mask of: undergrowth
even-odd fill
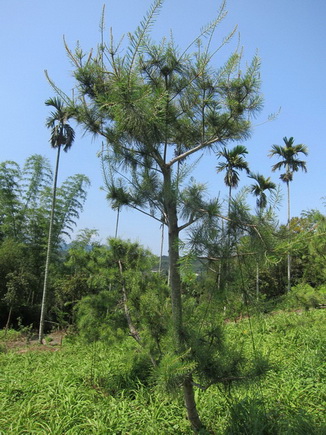
[[[0,354],[0,434],[94,434],[192,434],[186,419],[182,399],[164,394],[151,383],[151,368],[145,355],[137,349],[130,338],[118,345],[107,347],[101,343],[86,345],[78,340],[64,341],[62,346],[51,352],[31,347],[22,353],[10,348]],[[311,434],[321,435],[326,433],[324,422],[325,408],[325,312],[321,310],[255,316],[235,323],[230,322],[225,325],[228,340],[238,343],[252,362],[252,371],[260,370],[260,365],[267,361],[269,369],[263,377],[238,381],[231,385],[223,384],[213,386],[205,391],[196,390],[197,408],[210,434]],[[0,333],[1,343],[5,339]]]

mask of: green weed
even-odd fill
[[[86,345],[77,340],[65,341],[59,351],[42,351],[38,348],[21,353],[10,349],[5,353],[0,353],[0,434],[53,434],[57,435],[94,434],[140,434],[191,434],[181,398],[164,393],[147,381],[151,378],[148,360],[134,345],[133,340],[129,339],[117,345],[108,347],[101,343]],[[226,324],[227,339],[241,346],[252,361],[252,367],[248,367],[248,371],[258,369],[268,361],[267,374],[250,379],[239,379],[232,383],[213,386],[205,391],[195,390],[198,408],[209,433],[262,435],[267,434],[310,434],[321,435],[325,433],[324,419],[325,387],[325,330],[324,313],[321,309],[301,312],[271,314]]]

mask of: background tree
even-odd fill
[[[21,195],[20,187],[21,173],[19,166],[16,162],[10,161],[5,161],[0,164],[0,227],[1,225],[0,236],[1,240],[9,237],[17,240],[20,233],[21,219],[22,217],[19,199]]]
[[[163,217],[168,230],[169,264],[174,349],[181,360],[188,347],[186,326],[183,319],[182,284],[179,267],[180,232],[205,216],[216,213],[216,201],[205,201],[204,187],[194,181],[183,190],[182,182],[189,179],[189,166],[179,164],[188,161],[200,151],[212,149],[216,151],[225,142],[248,137],[250,129],[250,116],[261,107],[261,98],[259,94],[259,60],[255,57],[249,67],[242,73],[240,68],[241,56],[236,52],[232,54],[224,67],[216,71],[211,63],[212,57],[208,47],[203,47],[199,39],[206,35],[211,42],[215,28],[225,13],[224,4],[216,21],[205,28],[196,42],[198,49],[192,56],[186,51],[180,53],[172,40],[155,44],[149,39],[148,32],[163,1],[156,0],[134,34],[129,36],[130,43],[123,56],[113,42],[109,45],[100,45],[97,53],[86,55],[79,47],[74,54],[67,46],[68,53],[75,66],[78,94],[76,101],[70,101],[77,120],[86,130],[103,137],[107,144],[106,164],[110,166],[113,175],[107,187],[109,199],[116,205],[132,207],[161,222]],[[202,426],[194,403],[193,370],[185,370],[181,381],[189,420],[196,430]]]
[[[239,171],[245,170],[249,174],[249,169],[248,164],[245,160],[244,157],[248,152],[245,146],[237,145],[237,146],[229,150],[225,147],[221,150],[216,153],[218,158],[224,158],[226,162],[220,162],[217,166],[217,172],[227,171],[224,178],[225,185],[229,187],[228,212],[228,216],[230,213],[230,209],[232,197],[232,189],[237,187],[239,183],[240,179],[239,175]]]
[[[270,192],[275,191],[277,185],[271,181],[270,177],[266,178],[262,175],[258,173],[250,173],[249,178],[253,179],[257,183],[251,184],[250,189],[251,193],[257,198],[256,203],[258,210],[261,212],[266,208],[267,204],[267,200],[266,189]]]
[[[280,177],[282,181],[286,183],[287,187],[287,202],[288,216],[287,225],[289,231],[291,217],[290,206],[290,183],[293,179],[293,173],[298,171],[300,169],[307,173],[306,162],[299,159],[300,154],[308,155],[308,151],[307,147],[303,144],[295,145],[293,136],[289,138],[285,137],[283,139],[285,146],[273,145],[269,155],[270,157],[277,156],[281,160],[272,166],[272,171],[280,170],[285,167],[285,172]],[[291,289],[291,257],[288,252],[288,291],[292,290]]]
[[[258,213],[258,219],[262,221],[263,219],[263,212],[267,205],[267,196],[265,192],[267,190],[271,192],[276,190],[276,184],[271,181],[270,177],[266,178],[262,175],[258,173],[250,173],[249,178],[250,178],[256,181],[256,183],[250,185],[250,190],[253,195],[257,198],[256,202]],[[259,266],[261,255],[260,251],[256,258],[256,294],[258,300],[260,289],[259,285],[260,277],[260,268]],[[266,222],[266,219],[263,220]],[[256,237],[253,238],[256,239]]]
[[[49,219],[51,212],[53,174],[48,160],[38,154],[28,157],[22,169],[14,162],[1,162],[0,167],[0,199],[1,203],[0,220],[0,301],[5,301],[5,305],[1,307],[2,314],[6,316],[6,310],[12,308],[12,319],[14,324],[18,315],[22,318],[23,323],[28,318],[29,324],[37,321],[36,309],[39,310],[44,274],[44,267],[49,228]],[[63,240],[63,236],[69,236],[79,217],[80,212],[86,199],[86,190],[90,181],[83,175],[77,174],[64,181],[62,185],[57,188],[56,212],[54,218],[52,236],[52,254],[57,266],[59,258],[60,244]]]
[[[229,187],[228,204],[228,211],[227,215],[230,219],[232,202],[232,189],[237,188],[240,180],[239,171],[245,170],[248,174],[249,172],[248,164],[243,157],[248,153],[247,148],[241,145],[238,145],[229,150],[225,147],[216,153],[218,158],[224,157],[225,162],[220,162],[217,166],[217,172],[226,171],[224,179],[225,185]],[[231,228],[229,220],[226,226],[222,220],[222,236],[226,241],[224,250],[226,259],[220,261],[220,282],[222,279],[222,272],[225,276],[224,279],[226,283],[230,280],[230,273],[231,237]],[[225,269],[223,272],[223,264]],[[224,236],[225,232],[227,236]]]
[[[66,153],[70,148],[74,142],[75,134],[73,128],[69,125],[68,121],[72,116],[71,110],[69,108],[65,107],[63,101],[56,97],[47,100],[45,104],[54,108],[55,109],[47,119],[46,126],[51,129],[51,136],[50,141],[51,147],[57,149],[57,154],[55,170],[53,183],[52,200],[48,240],[45,268],[44,283],[40,317],[39,334],[39,341],[42,343],[44,331],[44,322],[46,306],[47,290],[47,285],[51,252],[53,227],[56,198],[57,181],[61,148],[61,146]]]

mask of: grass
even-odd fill
[[[79,434],[192,434],[185,417],[185,413],[181,399],[165,395],[146,384],[146,376],[140,371],[143,366],[141,353],[135,360],[135,350],[129,342],[108,348],[100,343],[87,346],[65,340],[62,347],[29,347],[23,351],[8,347],[0,354],[0,434],[54,434],[58,435]],[[231,387],[214,386],[206,391],[196,391],[199,412],[210,433],[221,434],[306,434],[326,435],[324,420],[325,410],[325,313],[322,309],[308,311],[259,316],[233,323],[226,324],[228,339],[239,344],[254,362],[259,357],[268,358],[271,369],[259,380],[242,382]],[[252,337],[255,344],[255,352],[252,346]]]

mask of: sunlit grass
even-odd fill
[[[89,345],[64,341],[62,347],[55,347],[50,351],[42,351],[32,347],[23,354],[9,348],[0,354],[0,434],[155,434],[191,434],[186,418],[182,400],[164,395],[142,379],[140,368],[133,367],[130,356],[134,349],[129,342],[108,348],[101,344]],[[243,381],[230,387],[214,386],[205,391],[196,391],[199,412],[208,429],[217,434],[324,434],[325,396],[325,311],[312,310],[307,312],[261,316],[226,325],[228,339],[243,347],[246,353],[253,361],[259,357],[268,358],[270,369],[266,375],[253,381]]]

